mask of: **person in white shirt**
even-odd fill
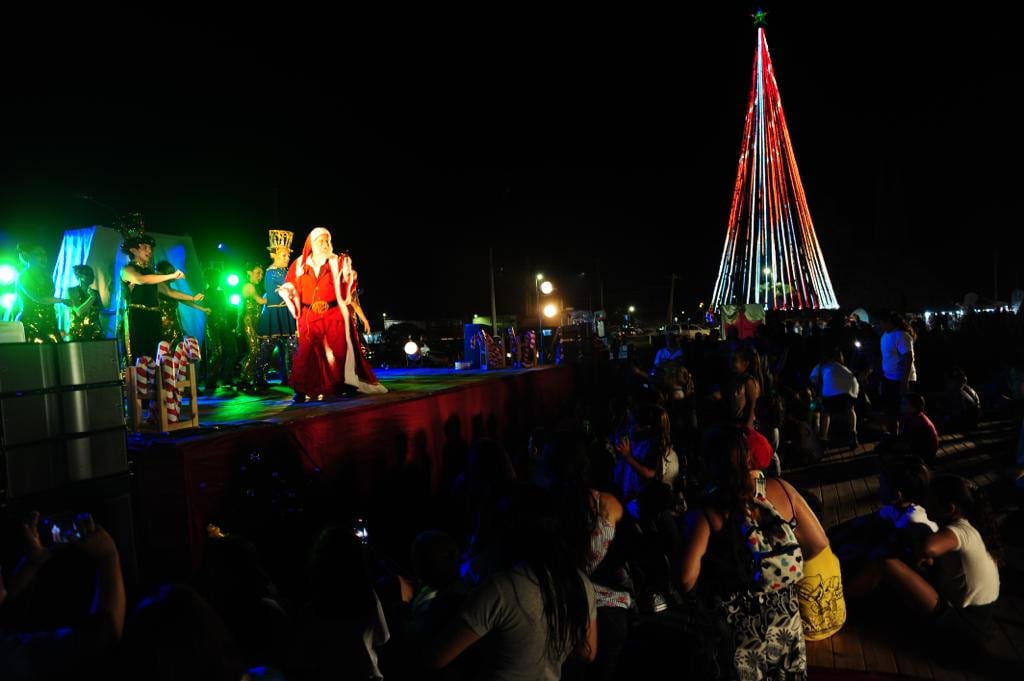
[[[880,341],[881,347],[883,378],[882,390],[883,406],[889,430],[893,433],[898,432],[901,399],[910,391],[910,384],[917,381],[914,357],[914,345],[915,335],[912,328],[901,315],[894,313],[884,319],[882,323],[883,334]]]
[[[859,384],[855,376],[845,365],[842,351],[837,348],[832,351],[830,358],[815,366],[810,375],[810,381],[822,403],[822,413],[819,437],[823,442],[828,440],[832,416],[845,416],[849,425],[849,442],[852,447],[858,446],[857,423],[855,405],[859,392]]]

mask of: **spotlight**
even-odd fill
[[[229,274],[226,279],[228,285],[232,287],[239,285],[240,277],[236,274]]]
[[[16,299],[16,293],[7,293],[0,296],[0,306],[8,310],[12,309],[15,303]]]
[[[0,266],[0,285],[9,285],[15,283],[18,277],[18,273],[16,269],[10,265],[4,265]]]
[[[858,340],[854,342],[854,346],[858,349],[859,349],[863,346],[862,345],[861,341]]]
[[[225,249],[225,245],[222,243],[218,243],[217,248],[217,249],[222,251]]]
[[[232,294],[229,299],[230,304],[234,306],[239,306],[241,303],[241,298],[240,294]]]
[[[404,351],[406,355],[410,358],[414,358],[419,352],[419,346],[414,342],[410,340],[404,346]]]
[[[544,306],[543,312],[546,317],[551,318],[555,317],[558,313],[558,309],[556,305],[552,304],[549,304]]]
[[[553,284],[549,281],[545,281],[540,285],[540,289],[543,294],[548,295],[552,293],[553,289]]]
[[[635,313],[636,309],[635,306],[630,305],[628,309],[629,313],[631,314]]]

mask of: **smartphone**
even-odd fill
[[[76,514],[58,514],[42,520],[43,527],[41,534],[46,533],[48,534],[53,544],[63,543],[67,543],[81,538],[81,533],[76,522]]]
[[[353,535],[358,538],[362,544],[368,544],[368,528],[366,520],[364,517],[356,517],[353,523]]]

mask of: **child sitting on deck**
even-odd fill
[[[879,495],[882,505],[877,514],[856,519],[844,531],[840,529],[832,534],[832,538],[839,546],[838,552],[844,566],[844,573],[852,577],[846,587],[850,599],[855,599],[874,589],[875,581],[871,575],[878,569],[872,563],[892,557],[908,561],[913,559],[914,548],[940,527],[930,519],[921,502],[925,500],[930,480],[930,471],[920,460],[912,457],[903,457],[886,463],[879,477]]]
[[[857,576],[861,587],[885,584],[915,612],[925,619],[937,644],[936,649],[948,655],[969,658],[981,652],[991,623],[992,611],[1001,589],[997,563],[1001,558],[1001,550],[994,518],[983,494],[973,483],[956,476],[940,476],[931,482],[928,505],[942,529],[931,534],[916,547],[915,558],[908,562],[894,556],[872,564],[873,572]],[[847,596],[853,595],[848,587]]]

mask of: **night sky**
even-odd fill
[[[600,277],[609,310],[632,303],[649,317],[664,318],[670,273],[677,273],[676,308],[690,308],[710,296],[724,238],[756,43],[747,2],[676,14],[547,16],[527,14],[402,17],[350,18],[260,17],[258,29],[220,18],[206,27],[171,21],[94,35],[87,27],[19,53],[0,99],[0,258],[9,258],[18,240],[37,239],[55,256],[63,229],[112,221],[110,211],[75,196],[88,195],[120,212],[140,210],[152,231],[191,234],[202,256],[224,241],[239,259],[264,258],[268,226],[295,228],[300,242],[313,224],[330,225],[336,247],[349,249],[362,276],[367,313],[401,318],[458,317],[488,313],[487,248],[495,249],[499,313],[521,310],[530,272],[542,271],[557,283],[570,305],[597,304]],[[1024,283],[1024,238],[1018,206],[1022,146],[1015,100],[1022,69],[1016,16],[963,4],[952,11],[928,4],[895,16],[885,3],[812,8],[808,3],[769,3],[767,37],[812,215],[840,305],[913,309],[948,306],[971,290],[991,299],[998,253],[1000,298]]]

